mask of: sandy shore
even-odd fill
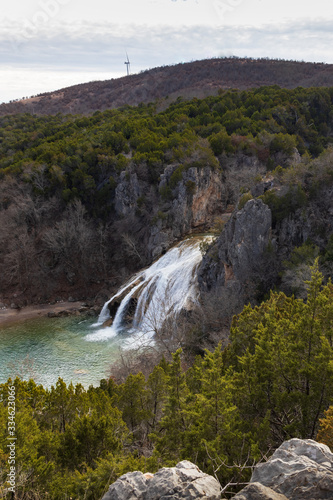
[[[62,311],[72,311],[77,310],[82,307],[82,302],[60,302],[55,304],[35,305],[25,307],[19,310],[15,309],[8,308],[4,309],[0,309],[0,329],[2,325],[3,326],[25,321],[36,318],[41,317],[45,317],[51,312],[58,313]]]

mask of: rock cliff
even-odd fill
[[[193,231],[202,230],[206,229],[216,216],[221,215],[225,209],[225,199],[223,199],[224,189],[221,172],[215,170],[210,167],[198,168],[192,167],[183,171],[180,180],[173,189],[172,195],[172,199],[166,200],[163,204],[163,211],[151,229],[148,244],[151,253],[154,258],[162,254],[163,251],[167,250],[174,241]],[[161,177],[159,188],[160,193],[165,187],[170,186],[174,168],[167,167]],[[163,213],[167,214],[164,218]]]
[[[224,188],[221,172],[210,166],[184,168],[178,165],[168,165],[160,177],[158,192],[152,192],[152,187],[147,181],[138,178],[137,174],[122,172],[115,193],[115,210],[118,217],[123,219],[133,217],[140,212],[140,203],[146,199],[146,211],[144,215],[144,222],[137,222],[144,225],[141,241],[145,245],[147,260],[154,259],[170,248],[175,241],[194,231],[203,230],[209,226],[216,216],[221,215],[225,209]]]
[[[321,249],[326,245],[328,236],[333,232],[333,185],[327,185],[320,188],[318,192],[313,194],[311,199],[309,199],[307,205],[291,213],[277,224],[276,230],[279,247],[281,251],[291,246],[300,245],[310,240]]]
[[[315,246],[323,255],[333,230],[333,186],[329,183],[318,187],[307,194],[303,194],[302,203],[297,203],[297,192],[292,191],[286,186],[281,185],[274,186],[269,192],[273,195],[276,206],[271,209],[260,198],[250,199],[240,211],[236,209],[225,226],[217,241],[213,244],[204,257],[199,270],[199,284],[202,292],[226,288],[236,294],[243,293],[243,304],[254,299],[259,290],[266,293],[280,283],[281,272],[285,269],[284,262],[289,259],[294,248],[310,243]],[[268,187],[265,182],[256,187],[259,194],[274,183],[271,180]]]
[[[236,290],[242,287],[252,276],[260,266],[265,252],[270,242],[272,222],[271,210],[260,199],[252,199],[245,204],[244,208],[234,212],[217,241],[204,258],[199,271],[199,282],[202,290],[208,291],[213,287],[224,287],[231,286]]]

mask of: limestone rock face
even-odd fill
[[[177,169],[181,169],[181,164],[166,166],[160,177],[160,182],[157,191],[147,180],[138,177],[137,173],[121,172],[117,186],[115,190],[114,205],[115,211],[120,220],[129,221],[140,213],[140,203],[145,199],[149,200],[148,207],[143,212],[145,217],[141,220],[137,219],[137,226],[142,225],[143,234],[148,260],[156,258],[163,254],[177,240],[190,233],[194,230],[203,229],[213,221],[215,217],[222,214],[226,207],[225,187],[222,178],[222,173],[211,166],[185,168],[181,170],[177,183],[172,182],[172,176]],[[170,189],[170,196],[165,197],[160,194],[166,189]],[[126,228],[126,232],[136,231],[139,227]]]
[[[209,289],[215,286],[226,286],[228,282],[232,281],[241,285],[260,266],[260,262],[270,240],[272,220],[271,212],[268,206],[263,203],[260,199],[252,199],[247,202],[242,210],[236,211],[227,223],[218,240],[216,247],[212,249],[203,260],[202,264],[199,271],[199,281],[202,289]]]
[[[190,198],[189,209],[189,215],[191,219],[191,224],[194,229],[205,224],[210,218],[218,213],[222,213],[224,205],[223,200],[223,187],[220,173],[215,171],[211,167],[199,168],[190,167],[187,171],[183,173],[183,179],[179,186],[179,191],[177,199],[178,206],[184,205],[184,198],[186,195]]]
[[[333,455],[330,450],[326,445],[318,443],[312,440],[292,439],[283,443],[266,463],[258,465],[255,469],[251,479],[251,483],[258,482],[267,487],[286,496],[290,500],[326,500],[333,498]],[[237,500],[241,500],[242,497],[236,497]]]
[[[298,246],[304,243],[309,239],[315,244],[321,248],[325,247],[327,235],[331,234],[333,227],[333,189],[331,184],[322,188],[315,198],[309,202],[307,206],[299,209],[282,220],[277,230],[278,234],[278,239],[280,248],[288,246]]]
[[[268,244],[271,228],[271,211],[260,199],[254,199],[247,202],[243,209],[238,212],[230,220],[221,236],[219,254],[222,261],[232,268],[234,275],[239,278],[251,272],[251,270],[257,266],[264,251]]]
[[[256,466],[249,484],[233,497],[233,500],[326,500],[333,499],[333,454],[327,446],[311,440],[290,439],[281,445],[267,462]],[[181,461],[176,467],[160,469],[156,474],[144,473],[138,471],[125,474],[112,484],[102,500],[165,500],[196,499],[221,500],[221,488],[216,479],[200,471],[198,467],[188,461]]]
[[[211,167],[208,166],[203,168],[190,167],[182,172],[182,177],[173,190],[172,196],[172,200],[166,201],[163,208],[164,212],[167,216],[158,219],[151,229],[148,247],[153,258],[160,256],[166,250],[170,247],[173,242],[194,230],[201,228],[213,220],[215,216],[222,214],[225,209],[224,190],[221,173],[216,171]],[[174,166],[168,166],[162,175],[159,187],[160,191],[169,185],[170,179],[174,171]]]
[[[142,472],[136,471],[134,472],[130,472],[122,476],[114,483],[110,486],[108,492],[104,495],[102,500],[130,500],[134,499],[143,498],[143,494],[146,492],[148,480]]]
[[[199,468],[189,461],[182,461],[172,468],[163,468],[153,475],[140,472],[134,472],[128,473],[122,476],[114,483],[110,486],[108,491],[104,496],[102,500],[131,500],[138,499],[142,500],[193,499],[219,500],[221,498],[220,491],[220,486],[216,479],[200,471]]]
[[[121,173],[119,182],[116,188],[115,195],[115,210],[118,215],[125,216],[130,214],[136,210],[137,204],[137,200],[141,193],[141,190],[136,173],[131,174],[130,176],[126,175],[125,171]]]

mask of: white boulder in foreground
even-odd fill
[[[275,492],[283,495],[289,500],[326,500],[333,499],[333,455],[327,446],[312,440],[292,439],[283,443],[275,452],[266,463],[257,465],[253,473],[250,484],[257,483],[269,488]],[[239,494],[234,497],[235,500],[278,500],[279,497],[261,496],[251,496],[246,494],[246,487]]]
[[[221,498],[220,489],[220,485],[215,478],[202,472],[199,468],[189,461],[183,461],[171,468],[162,468],[155,474],[144,474],[138,471],[129,473],[122,476],[114,483],[110,485],[108,492],[104,495],[102,500],[133,500],[138,499],[142,500],[193,499],[219,500]]]

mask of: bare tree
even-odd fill
[[[7,248],[9,252],[4,256],[3,267],[3,278],[5,283],[19,287],[20,291],[26,294],[31,298],[37,282],[39,273],[38,262],[33,239],[24,228],[21,232],[17,232],[11,240]]]
[[[92,267],[94,266],[94,258],[96,254],[95,235],[90,223],[85,218],[86,213],[85,209],[80,201],[76,201],[68,207],[61,221],[56,223],[54,227],[47,230],[43,237],[43,242],[46,248],[51,254],[53,258],[53,265],[58,266],[65,275],[69,283],[73,284],[80,279],[86,284]]]
[[[142,263],[143,261],[142,257],[138,249],[138,245],[133,236],[126,232],[127,233],[122,233],[121,237],[123,242],[125,246],[126,252],[130,257],[134,257],[138,258],[139,262]]]

